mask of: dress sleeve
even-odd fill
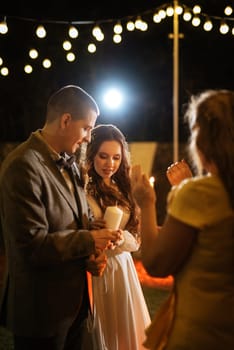
[[[178,186],[172,189],[168,196],[168,213],[175,218],[184,223],[200,229],[205,227],[225,218],[229,213],[228,199],[222,185],[218,182],[208,178],[200,179],[195,179],[197,178],[184,181]]]
[[[123,242],[117,247],[122,250],[120,251],[125,251],[134,252],[138,250],[140,246],[140,245],[139,241],[135,238],[133,234],[126,230],[124,230],[123,233],[123,238],[124,236]]]

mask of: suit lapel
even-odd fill
[[[48,148],[44,142],[42,141],[32,133],[30,140],[34,145],[34,150],[39,162],[40,162],[46,173],[49,181],[55,186],[56,186],[61,195],[64,197],[73,211],[78,221],[79,221],[79,211],[78,204],[75,197],[71,192],[63,176],[57,166],[50,153]]]

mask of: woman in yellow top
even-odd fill
[[[198,175],[183,180],[177,185],[178,179],[181,175],[181,167],[186,174],[185,163],[179,163],[169,168],[167,174],[170,181],[176,181],[168,196],[168,209],[165,221],[159,232],[157,226],[155,207],[156,196],[146,176],[142,174],[139,166],[135,166],[132,172],[132,182],[134,194],[142,212],[142,260],[147,271],[153,276],[163,277],[171,274],[174,278],[174,288],[169,298],[157,313],[147,332],[148,337],[145,346],[150,349],[181,350],[218,350],[222,349],[229,350],[234,349],[234,275],[233,271],[234,253],[234,193],[233,189],[234,169],[234,92],[225,90],[209,90],[191,98],[185,117],[188,122],[191,134],[190,141],[190,155],[194,165],[198,170]]]

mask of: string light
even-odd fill
[[[68,62],[72,62],[75,61],[76,57],[74,53],[73,52],[69,52],[68,54],[67,52],[66,58]]]
[[[73,25],[69,27],[68,34],[70,38],[75,39],[77,38],[79,34],[78,29],[74,26]]]
[[[28,65],[25,65],[24,69],[25,73],[30,74],[32,73],[33,69],[31,65],[27,64]]]
[[[173,16],[174,14],[174,8],[172,6],[168,6],[170,7],[167,7],[166,11],[166,15],[169,17]]]
[[[29,57],[33,59],[36,59],[38,56],[38,51],[35,49],[30,49],[29,53]]]
[[[121,35],[117,34],[114,34],[113,38],[113,42],[117,44],[119,44],[122,40],[122,39]]]
[[[50,59],[47,58],[43,60],[42,65],[43,67],[47,69],[51,67],[52,64]]]
[[[119,21],[116,25],[115,23],[113,30],[115,34],[121,34],[123,30],[123,28],[120,22]]]
[[[72,46],[71,42],[67,40],[63,42],[63,46],[62,44],[64,50],[67,51],[71,50]]]
[[[226,6],[225,11],[224,9],[224,13],[226,16],[230,16],[232,14],[233,10],[231,6]]]
[[[207,31],[211,31],[213,27],[213,25],[210,19],[207,18],[203,26],[204,30]]]
[[[135,27],[135,25],[133,21],[128,21],[126,25],[127,30],[130,31],[134,31]]]
[[[194,5],[193,8],[189,8],[188,6],[178,2],[178,5],[174,9],[174,2],[169,2],[161,5],[156,8],[148,10],[140,14],[128,16],[118,19],[107,19],[98,21],[98,25],[96,21],[75,21],[69,22],[65,21],[45,20],[37,26],[36,31],[37,38],[45,38],[47,34],[44,24],[68,24],[68,34],[71,39],[75,39],[80,35],[76,25],[88,25],[93,27],[92,34],[97,41],[103,41],[105,38],[104,32],[101,28],[106,23],[113,23],[113,29],[114,33],[113,38],[114,43],[119,44],[122,42],[123,24],[125,22],[127,31],[131,32],[135,30],[146,31],[148,28],[148,22],[142,18],[147,18],[151,15],[152,21],[157,24],[168,17],[172,17],[175,13],[182,16],[184,21],[189,22],[195,27],[198,27],[203,21],[203,29],[208,32],[212,30],[214,27],[218,27],[219,34],[225,34],[230,33],[234,36],[234,26],[230,26],[229,23],[234,21],[234,17],[230,17],[233,12],[233,8],[229,5],[224,8],[224,17],[214,16],[204,13],[199,5]],[[64,50],[69,51],[66,56],[68,61],[71,62],[76,59],[75,55],[70,51],[72,47],[71,41],[65,40],[62,45]],[[4,15],[4,20],[0,22],[0,34],[7,34],[8,32],[7,18]],[[10,18],[25,21],[38,22],[36,19],[30,18],[12,16],[7,16]],[[31,59],[37,59],[39,55],[37,49],[31,49],[28,54]],[[87,44],[87,50],[90,54],[96,52],[97,48],[94,43]],[[49,58],[44,60],[42,64],[44,68],[50,68],[52,64]],[[0,74],[6,76],[9,74],[9,70],[7,66],[1,67]],[[24,71],[28,74],[34,70],[25,64]],[[0,57],[0,66],[3,66],[3,61]],[[219,22],[219,26],[215,25]]]
[[[94,43],[90,43],[88,46],[88,51],[89,53],[93,53],[96,52],[96,45]]]
[[[36,29],[36,34],[38,38],[45,38],[47,33],[46,32],[46,31],[43,25],[39,25]]]
[[[0,73],[1,71],[1,75],[3,76],[7,76],[9,73],[9,69],[6,67],[2,67]]]
[[[191,12],[187,9],[186,9],[183,14],[183,17],[184,21],[190,21],[192,17],[192,16]]]
[[[200,17],[196,16],[194,16],[192,20],[192,24],[194,27],[198,27],[200,25],[201,21]]]
[[[6,21],[6,16],[2,22],[0,22],[0,34],[7,34],[8,30],[7,22]]]
[[[229,27],[225,21],[223,21],[220,26],[220,33],[223,34],[227,34],[229,30]]]

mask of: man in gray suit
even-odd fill
[[[99,114],[99,109],[94,99],[82,89],[73,85],[68,85],[55,92],[48,101],[45,124],[43,128],[32,133],[29,138],[10,153],[2,164],[0,176],[0,206],[1,222],[5,245],[7,262],[0,315],[2,324],[13,332],[14,338],[15,350],[81,350],[89,308],[87,277],[87,270],[96,276],[101,275],[106,263],[105,249],[119,238],[119,232],[106,229],[90,230],[89,225],[92,218],[87,204],[85,192],[80,185],[79,170],[76,162],[65,163],[68,156],[74,155],[82,143],[90,141],[90,134]]]

